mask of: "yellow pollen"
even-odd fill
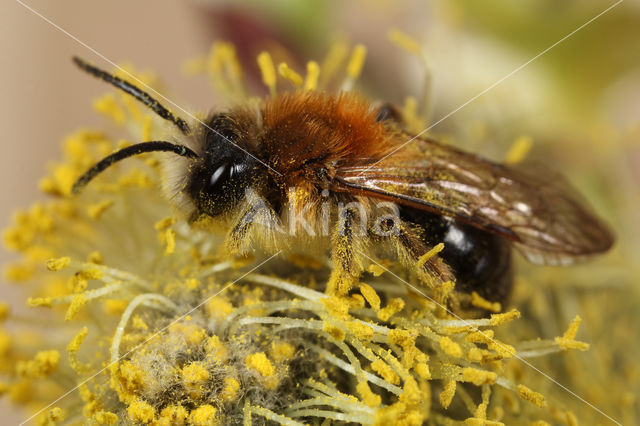
[[[381,275],[385,272],[385,269],[380,266],[375,264],[372,264],[368,266],[367,271],[373,275],[375,277],[377,277]]]
[[[121,315],[125,310],[128,304],[127,300],[106,299],[103,303],[103,309],[105,313],[113,315]]]
[[[290,359],[294,356],[295,352],[295,347],[289,343],[285,342],[280,343],[272,342],[270,352],[271,357],[276,361],[279,362],[285,361]]]
[[[158,221],[154,224],[154,227],[157,231],[162,232],[169,228],[174,224],[175,224],[176,220],[175,218],[170,216]]]
[[[38,297],[36,298],[28,298],[27,301],[28,306],[33,307],[51,307],[52,305],[53,299],[50,297]]]
[[[100,412],[95,413],[92,419],[96,421],[99,424],[113,425],[117,423],[118,421],[118,416],[114,413],[104,411],[100,411]]]
[[[55,259],[51,259],[46,262],[46,266],[49,271],[59,271],[69,266],[71,262],[71,258],[69,257],[63,257]]]
[[[188,290],[192,290],[190,291],[197,289],[201,284],[201,283],[198,279],[194,278],[190,278],[186,280],[185,284]]]
[[[431,373],[428,364],[424,363],[419,363],[415,365],[414,369],[420,378],[427,380],[431,379]]]
[[[572,321],[569,326],[566,332],[561,337],[557,337],[554,339],[557,344],[564,349],[575,349],[583,351],[589,349],[589,344],[581,341],[576,341],[575,338],[582,320],[578,314]]]
[[[346,335],[345,331],[341,328],[335,326],[327,322],[324,322],[323,327],[323,331],[327,332],[332,337],[336,340],[338,341],[342,341],[345,339]]]
[[[331,80],[342,65],[348,54],[349,47],[347,43],[341,40],[332,43],[326,56],[324,59],[320,68],[322,71],[320,87],[325,87]]]
[[[371,368],[388,382],[395,385],[399,384],[400,380],[391,367],[387,363],[380,359],[378,359],[371,364]]]
[[[421,256],[420,257],[417,262],[417,266],[420,268],[424,266],[424,264],[439,253],[444,249],[444,243],[439,243],[427,252]]]
[[[416,98],[412,96],[406,96],[404,104],[402,110],[402,115],[403,119],[406,123],[408,130],[417,133],[421,131],[425,128],[426,119],[419,114],[418,109],[418,102]]]
[[[378,318],[383,321],[387,321],[391,316],[401,311],[404,307],[404,301],[400,298],[392,298],[386,307],[379,310],[377,314]]]
[[[67,346],[67,350],[71,367],[78,372],[82,368],[77,358],[77,353],[80,347],[87,335],[89,331],[87,327],[85,326],[78,332]]]
[[[186,408],[181,405],[169,405],[162,410],[160,414],[159,423],[161,425],[183,425],[189,414]]]
[[[65,321],[69,321],[75,317],[75,316],[86,302],[86,297],[82,294],[78,294],[73,298],[71,303],[65,315]]]
[[[527,136],[523,136],[516,139],[509,149],[505,157],[505,163],[510,164],[517,164],[522,162],[530,151],[533,145],[533,139]]]
[[[361,282],[360,285],[360,291],[373,310],[378,311],[380,308],[380,302],[381,304],[380,298],[374,289],[370,286],[366,284]]]
[[[245,363],[248,369],[256,371],[264,380],[264,386],[268,389],[275,389],[279,383],[275,367],[262,351],[247,356],[245,359]]]
[[[227,316],[235,310],[233,306],[229,301],[224,298],[220,297],[215,297],[208,300],[205,306],[206,311],[210,317],[220,320],[224,320]]]
[[[220,395],[223,402],[231,402],[235,400],[238,395],[238,391],[240,388],[240,384],[235,378],[231,377],[224,378],[224,385]]]
[[[517,392],[520,397],[525,400],[528,401],[541,408],[546,406],[546,401],[543,395],[530,389],[520,383],[517,387]]]
[[[5,266],[4,271],[3,270],[5,278],[9,281],[16,282],[23,282],[28,280],[32,277],[34,273],[34,269],[32,266],[19,263],[16,263]]]
[[[182,369],[182,373],[184,385],[191,398],[198,399],[205,390],[204,386],[206,381],[209,380],[210,376],[209,372],[203,363],[195,361],[188,365]]]
[[[463,357],[463,352],[459,344],[455,342],[450,338],[446,336],[440,338],[439,343],[440,348],[448,355],[452,357],[459,358]]]
[[[372,391],[367,382],[362,381],[357,384],[356,389],[361,396],[364,403],[370,407],[378,407],[381,403],[381,397]]]
[[[491,302],[481,297],[477,292],[473,291],[472,293],[471,304],[476,307],[492,312],[497,313],[501,311],[501,304],[498,302]]]
[[[274,65],[270,55],[268,52],[261,52],[257,58],[258,65],[262,74],[262,80],[265,85],[269,89],[271,96],[276,96],[276,74]]]
[[[207,340],[206,345],[206,351],[208,357],[212,357],[218,360],[222,361],[226,359],[227,353],[227,349],[220,340],[218,336],[213,335]]]
[[[388,37],[391,42],[395,44],[399,47],[417,56],[422,56],[422,49],[419,43],[414,39],[405,33],[398,29],[394,28],[388,31]]]
[[[60,357],[60,353],[55,350],[49,350],[47,351],[41,351],[36,354],[33,360],[25,361],[19,361],[16,367],[16,373],[20,376],[30,378],[46,377],[57,370]]]
[[[154,420],[155,416],[155,409],[149,404],[141,400],[137,400],[130,404],[127,410],[128,415],[132,419],[141,423],[146,424],[150,423]]]
[[[482,359],[482,352],[479,348],[474,347],[468,350],[466,357],[469,361],[474,362],[480,362]]]
[[[488,343],[488,347],[493,350],[503,358],[512,358],[516,355],[516,351],[514,347],[505,343],[495,340]]]
[[[166,245],[165,254],[169,255],[170,254],[174,253],[175,249],[176,241],[176,234],[174,230],[172,229],[167,229],[164,234]]]
[[[366,55],[367,50],[365,46],[361,44],[357,44],[353,50],[347,66],[347,75],[351,80],[355,80],[359,77],[363,67],[365,61]]]
[[[348,321],[347,324],[347,330],[361,340],[370,340],[374,336],[374,332],[373,328],[369,326],[358,321]]]
[[[190,425],[197,426],[209,426],[218,424],[216,421],[216,415],[217,409],[211,405],[207,404],[198,407],[190,413],[188,420]]]
[[[576,315],[570,324],[566,332],[561,336],[565,339],[568,339],[573,340],[577,334],[579,327],[581,323],[582,319],[579,315]]]
[[[92,251],[88,256],[87,261],[88,263],[92,263],[100,265],[103,264],[103,259],[102,254],[98,251]]]
[[[271,376],[275,374],[275,369],[273,365],[266,356],[263,352],[258,352],[247,356],[245,360],[247,367],[256,371],[265,377]]]
[[[318,87],[318,79],[320,71],[320,68],[317,62],[313,61],[309,61],[307,64],[307,73],[306,78],[304,84],[304,90],[316,90]]]
[[[117,125],[124,125],[126,122],[126,116],[124,111],[117,102],[115,97],[112,93],[108,93],[102,97],[95,100],[93,104],[94,109],[98,112],[107,116],[113,119]]]
[[[516,319],[520,317],[520,312],[514,309],[508,312],[496,314],[492,314],[490,318],[490,325],[495,326],[501,325],[505,323]]]
[[[48,424],[54,425],[58,422],[62,422],[65,418],[65,414],[63,410],[59,407],[55,407],[48,412],[46,417],[48,422]]]
[[[497,374],[493,372],[489,371],[482,370],[470,367],[465,367],[462,371],[465,381],[470,382],[477,386],[480,386],[486,384],[494,384],[497,378]]]
[[[287,64],[283,62],[278,65],[278,73],[283,77],[289,81],[296,87],[302,86],[303,82],[303,78],[297,72],[290,68]]]
[[[445,383],[443,392],[440,394],[439,399],[441,404],[443,408],[447,409],[451,403],[456,391],[456,381],[452,380]]]

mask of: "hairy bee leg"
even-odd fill
[[[274,252],[283,249],[283,244],[281,236],[285,233],[275,211],[268,205],[259,199],[258,202],[250,202],[238,217],[225,239],[225,246],[232,255],[245,255],[252,251],[253,246],[260,247],[268,252]]]
[[[379,105],[377,109],[376,121],[386,121],[388,120],[400,124],[403,122],[402,111],[397,107],[390,103],[386,102]]]
[[[351,208],[346,208],[340,212],[338,220],[332,239],[332,247],[331,256],[333,265],[333,269],[328,283],[327,294],[345,296],[349,291],[358,281],[363,269],[362,260],[360,253],[361,246],[364,238],[358,236],[356,231],[356,220],[357,213],[355,209]]]
[[[250,231],[258,212],[254,208],[250,207],[243,213],[241,217],[231,229],[228,233],[224,244],[232,255],[241,255],[246,254],[250,242],[249,239]]]
[[[396,223],[394,233],[394,237],[397,242],[396,250],[401,261],[411,269],[417,270],[420,278],[423,281],[431,288],[437,288],[447,281],[455,282],[455,277],[449,267],[436,255],[420,263],[421,257],[429,252],[430,248],[426,246],[419,234],[404,222]]]
[[[410,270],[416,271],[420,280],[433,290],[432,299],[439,305],[438,314],[443,316],[446,314],[447,306],[455,311],[458,310],[457,302],[449,297],[454,288],[455,282],[455,277],[451,269],[437,254],[421,262],[421,258],[429,252],[429,248],[425,244],[418,233],[405,223],[397,224],[396,231],[394,236],[397,242],[396,250],[400,259],[406,266]]]

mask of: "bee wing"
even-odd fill
[[[404,205],[448,216],[490,232],[499,234],[511,240],[530,261],[537,264],[569,264],[585,256],[606,251],[613,243],[613,236],[606,226],[593,214],[582,198],[560,175],[546,171],[496,164],[472,154],[428,140],[417,140],[375,164],[351,166],[347,165],[336,167],[332,190],[388,200]]]

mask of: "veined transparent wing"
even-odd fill
[[[567,264],[589,255],[606,251],[613,243],[614,239],[607,226],[596,217],[582,198],[561,175],[539,168],[515,167],[493,163],[478,156],[429,140],[416,140],[379,162],[366,165],[339,165],[334,172],[332,190],[357,194],[393,201],[400,204],[449,216],[487,231],[497,233],[512,241],[531,262],[539,264]]]

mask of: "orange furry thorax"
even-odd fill
[[[266,101],[263,112],[263,125],[260,137],[262,147],[270,165],[289,180],[284,185],[301,183],[298,179],[309,178],[309,172],[319,168],[325,168],[330,174],[332,169],[342,164],[356,165],[369,163],[385,155],[391,148],[392,138],[389,132],[382,123],[376,121],[376,112],[367,100],[350,92],[333,95],[311,92],[297,92],[279,95]]]

